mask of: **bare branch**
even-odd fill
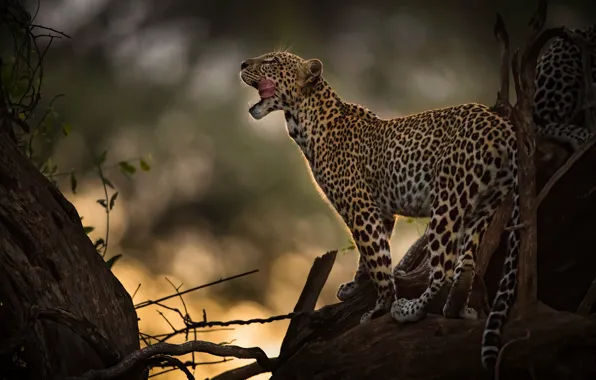
[[[156,367],[160,367],[171,366],[176,368],[182,371],[186,375],[188,380],[195,380],[195,378],[188,368],[188,366],[184,363],[178,359],[171,356],[164,355],[160,356],[156,356],[147,360],[146,366],[144,367],[148,369]],[[161,372],[163,373],[167,371]]]
[[[186,327],[176,330],[171,333],[162,336],[161,340],[159,341],[163,342],[177,335],[185,333],[190,330],[197,328],[201,328],[217,326],[245,325],[256,324],[256,323],[263,324],[287,319],[291,319],[299,316],[305,313],[301,312],[289,313],[289,314],[273,316],[268,318],[258,318],[246,320],[217,321],[205,321],[188,323]]]
[[[266,372],[268,372],[257,363],[259,362],[253,362],[253,363],[240,367],[224,372],[208,380],[243,380]],[[279,359],[275,358],[270,359],[273,367],[275,367]]]
[[[208,353],[216,356],[225,357],[229,356],[244,359],[256,359],[260,366],[265,369],[271,369],[271,362],[262,349],[257,347],[247,348],[231,345],[223,345],[202,341],[190,341],[178,345],[166,343],[159,343],[144,348],[134,352],[125,358],[119,363],[112,367],[100,370],[91,370],[79,377],[71,377],[70,380],[79,380],[112,379],[125,376],[132,377],[131,371],[140,364],[151,358],[159,355],[178,356],[187,354],[193,352],[199,352]],[[147,367],[143,366],[143,370]]]
[[[503,20],[500,14],[497,12],[497,19],[494,28],[494,33],[499,43],[502,52],[500,74],[501,81],[499,90],[497,93],[497,99],[495,104],[493,107],[498,113],[506,117],[510,117],[512,111],[512,107],[509,98],[510,75],[509,74],[510,56],[509,37]]]
[[[251,271],[246,272],[233,276],[225,278],[206,284],[192,288],[186,290],[182,292],[176,292],[175,294],[164,297],[157,300],[148,300],[135,305],[135,309],[139,309],[148,306],[176,297],[207,287],[225,282],[242,277],[252,274],[256,273],[260,270],[256,269]]]

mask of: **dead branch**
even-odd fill
[[[188,380],[195,380],[195,378],[184,363],[178,359],[170,356],[164,355],[159,355],[146,360],[146,362],[142,364],[145,369],[150,369],[156,367],[161,367],[170,366],[178,369],[186,375]]]
[[[262,373],[268,372],[264,368],[260,366],[258,362],[253,362],[253,363],[240,367],[224,372],[210,379],[211,380],[244,380]],[[271,363],[274,368],[277,366],[278,358],[270,359]]]
[[[296,346],[296,337],[305,321],[301,317],[313,311],[321,291],[327,280],[336,258],[337,250],[327,252],[320,257],[316,258],[312,266],[302,291],[294,308],[294,312],[288,315],[292,318],[289,326],[281,346],[280,357],[284,355],[288,356],[294,346]],[[228,371],[217,376],[213,379],[226,380],[244,379],[268,371],[257,362],[255,363]],[[279,361],[276,359],[274,365]]]
[[[511,116],[512,108],[509,99],[509,93],[510,79],[509,72],[510,58],[509,37],[503,20],[500,14],[497,12],[497,19],[494,28],[494,34],[498,41],[501,51],[500,80],[500,88],[497,92],[497,99],[493,108],[497,112],[502,115],[509,118]]]
[[[536,60],[529,60],[527,55],[536,50],[540,51],[542,47],[534,43],[543,27],[546,18],[547,4],[546,0],[539,0],[539,4],[530,24],[530,34],[519,65],[519,73],[516,69],[513,76],[519,79],[519,86],[516,86],[516,94],[517,100],[512,113],[512,119],[516,132],[518,152],[518,175],[520,218],[520,223],[526,226],[520,232],[520,245],[516,303],[521,306],[537,302],[537,226],[535,201],[535,176],[534,155],[536,142],[532,119],[532,111],[535,88],[534,84]],[[513,63],[513,68],[517,68],[517,60]]]
[[[414,270],[427,261],[427,254],[426,247],[428,242],[428,238],[425,232],[412,246],[408,249],[400,261],[395,267],[393,273],[394,277],[398,276],[397,272],[402,271],[408,273]]]
[[[91,370],[79,377],[70,377],[71,380],[113,379],[126,376],[131,378],[134,376],[131,371],[138,368],[140,364],[143,371],[147,368],[141,364],[148,362],[147,360],[156,356],[178,356],[194,352],[200,352],[222,357],[234,357],[244,359],[256,359],[260,366],[265,369],[271,370],[271,362],[262,349],[257,347],[247,348],[231,345],[221,345],[204,341],[191,341],[177,345],[166,343],[158,343],[133,352],[116,365],[102,370]]]
[[[191,288],[181,292],[177,292],[168,296],[161,298],[157,300],[147,300],[135,305],[135,309],[139,309],[145,307],[176,297],[204,288],[225,282],[252,274],[256,273],[260,270],[256,269],[251,271],[250,271],[229,277],[220,279],[216,281],[206,284]]]
[[[316,305],[316,302],[333,266],[338,251],[330,251],[319,257],[316,258],[312,266],[304,286],[294,309],[294,313],[303,313],[303,315],[313,311]],[[290,355],[293,351],[295,346],[300,343],[298,337],[302,328],[305,323],[309,322],[308,318],[297,317],[292,319],[289,325],[285,336],[282,342],[280,350],[280,356],[281,360]]]

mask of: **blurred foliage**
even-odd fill
[[[51,156],[49,148],[61,137],[68,137],[72,130],[72,126],[61,118],[54,106],[54,101],[65,95],[59,94],[54,96],[46,107],[41,106],[43,95],[42,88],[44,77],[44,59],[54,39],[65,37],[70,38],[66,34],[34,23],[35,18],[16,0],[9,0],[0,7],[0,31],[13,37],[11,43],[0,51],[0,109],[3,117],[14,130],[10,131],[22,150],[36,166],[54,185],[58,185],[56,178],[68,173],[71,192],[76,195],[78,183],[75,171],[60,173]],[[105,259],[108,247],[109,225],[109,213],[114,208],[118,193],[110,180],[104,175],[104,166],[108,151],[104,151],[96,160],[97,175],[103,186],[105,197],[96,201],[106,210],[106,236],[95,241],[94,246],[99,254]],[[120,161],[117,166],[123,174],[129,177],[136,172],[136,165],[130,161]],[[139,161],[139,167],[144,171],[150,171],[150,165],[142,157]],[[122,255],[118,254],[106,260],[106,264],[111,268]],[[94,230],[94,226],[83,226],[84,231],[88,234]],[[113,191],[110,195],[108,187]]]

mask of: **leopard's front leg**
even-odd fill
[[[365,256],[359,254],[358,268],[355,273],[352,281],[340,285],[336,295],[340,301],[346,301],[354,297],[369,279],[370,278]],[[395,217],[384,218],[383,223],[385,228],[386,238],[389,242],[395,223]],[[398,274],[403,274],[406,272],[398,271]]]
[[[369,275],[377,291],[377,300],[374,309],[365,313],[361,318],[361,323],[367,322],[383,314],[389,310],[393,301],[394,295],[392,280],[392,270],[390,249],[389,242],[391,231],[387,232],[387,223],[384,223],[379,210],[375,207],[364,207],[354,214],[350,228],[355,242],[361,256],[361,262],[365,264]]]

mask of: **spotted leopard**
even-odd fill
[[[580,49],[572,42],[561,39],[555,39],[541,56],[536,67],[535,80],[536,91],[534,97],[533,118],[537,134],[547,138],[567,144],[575,151],[592,136],[592,132],[584,125],[583,112],[578,112],[583,82],[582,58]],[[592,63],[591,77],[593,83],[596,83],[596,25],[583,29],[577,29],[570,31],[584,38],[589,45]],[[578,118],[574,118],[577,113]]]
[[[516,206],[511,216],[511,224],[519,223],[516,138],[512,124],[483,105],[465,104],[388,120],[380,118],[363,106],[344,102],[322,76],[323,63],[316,59],[306,60],[287,52],[273,52],[242,62],[240,76],[246,84],[258,90],[261,99],[248,110],[257,121],[274,111],[284,111],[288,133],[301,150],[308,163],[315,181],[350,230],[360,254],[360,264],[355,277],[368,273],[378,291],[375,307],[361,317],[362,324],[390,310],[393,319],[402,322],[419,320],[425,316],[425,307],[445,284],[451,284],[453,289],[474,275],[477,248],[499,203],[512,190]],[[420,297],[412,300],[395,297],[397,291],[392,284],[390,241],[396,215],[431,218],[427,231],[431,270],[428,287]],[[517,229],[509,232],[509,249],[505,264],[505,270],[492,312],[487,321],[483,343],[482,359],[486,366],[494,365],[498,351],[501,329],[514,296],[519,235]],[[475,312],[466,307],[448,317],[476,318]],[[339,292],[340,298],[349,297],[352,285],[343,285]],[[444,311],[450,310],[448,298]],[[471,284],[467,288],[469,298]]]

